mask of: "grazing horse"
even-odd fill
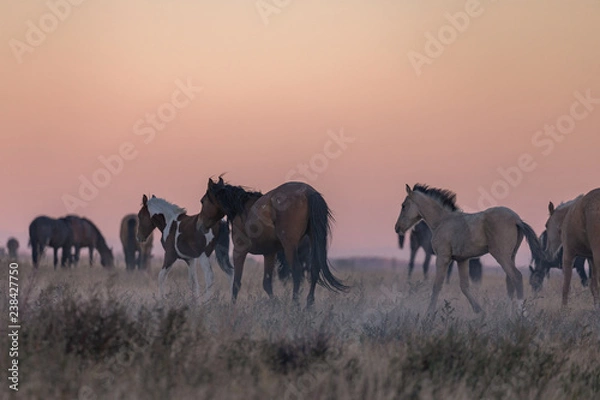
[[[18,255],[19,243],[17,239],[13,237],[10,237],[7,242],[8,256],[10,261],[18,262]]]
[[[426,255],[423,265],[424,278],[427,280],[430,261],[431,257],[434,253],[431,243],[432,232],[424,221],[419,221],[412,229],[410,237],[410,247],[411,253],[408,268],[408,278],[410,281],[414,267],[414,263],[417,251],[422,247]],[[473,282],[480,282],[482,275],[482,265],[479,258],[470,259],[469,266],[469,276]],[[399,242],[399,246],[402,250],[404,242],[404,233],[398,233]],[[446,279],[446,283],[449,283],[452,270],[453,262],[449,265]]]
[[[136,238],[136,234],[138,227],[138,218],[136,214],[128,214],[121,220],[120,234],[120,238],[123,248],[127,270],[134,270],[136,267],[141,270],[146,270],[149,268],[152,255],[151,255],[153,244],[153,232],[151,232],[147,239],[140,243]]]
[[[46,246],[52,247],[54,251],[54,268],[56,269],[58,262],[58,249],[62,248],[61,266],[65,268],[67,261],[71,262],[71,249],[73,238],[69,223],[63,218],[55,219],[45,216],[39,216],[32,221],[29,227],[30,244],[32,249],[32,259],[34,267],[38,268],[39,257],[43,252]]]
[[[89,265],[93,266],[93,252],[96,248],[101,256],[101,265],[104,267],[114,267],[114,257],[112,251],[107,245],[105,240],[98,228],[89,219],[80,217],[73,215],[69,215],[64,218],[70,226],[72,233],[72,244],[75,248],[73,260],[76,267],[80,257],[80,251],[82,247],[87,247],[89,251]]]
[[[334,291],[343,291],[348,288],[332,274],[327,257],[328,236],[330,232],[331,213],[322,195],[309,185],[298,182],[287,182],[265,194],[246,190],[242,187],[226,184],[221,177],[217,183],[209,179],[206,194],[201,198],[202,208],[199,221],[199,229],[209,228],[226,216],[232,227],[234,274],[232,301],[236,300],[240,289],[244,263],[248,253],[264,256],[264,265],[263,288],[269,297],[273,297],[272,278],[277,253],[283,250],[287,264],[291,266],[293,281],[293,301],[298,302],[300,286],[304,270],[299,253],[305,246],[301,245],[306,239],[309,249],[302,252],[310,256],[310,288],[307,298],[307,308],[313,305],[315,287],[317,282]]]
[[[456,207],[456,196],[453,192],[417,184],[412,189],[406,184],[407,195],[402,205],[401,211],[395,226],[396,232],[404,232],[423,218],[432,231],[432,245],[436,255],[436,275],[428,310],[428,314],[434,311],[447,269],[452,259],[458,262],[460,286],[475,313],[482,311],[481,307],[469,290],[468,267],[468,260],[489,253],[496,259],[506,273],[506,284],[508,296],[512,299],[516,293],[519,310],[523,310],[523,285],[522,276],[515,264],[515,256],[524,236],[526,237],[533,255],[542,257],[542,249],[535,232],[513,211],[504,207],[494,207],[475,214],[464,213]]]
[[[600,298],[598,290],[600,271],[600,189],[594,189],[586,194],[566,203],[566,207],[554,209],[553,205],[549,205],[550,216],[547,222],[548,238],[548,253],[556,257],[562,244],[563,283],[562,302],[563,306],[567,306],[573,264],[577,256],[587,258],[590,266],[590,287],[596,308],[600,308]],[[560,215],[567,207],[564,217]]]
[[[229,259],[229,229],[227,223],[223,220],[204,233],[197,230],[198,214],[189,216],[184,209],[163,199],[152,196],[149,200],[145,194],[142,199],[142,206],[138,214],[137,240],[145,243],[156,227],[162,232],[161,243],[165,252],[164,262],[158,278],[160,298],[164,298],[164,283],[175,261],[181,259],[187,263],[191,289],[196,299],[200,299],[200,292],[197,274],[197,262],[202,267],[205,279],[205,298],[211,297],[214,277],[209,257],[214,249],[218,264],[227,275],[231,276],[233,269]]]
[[[529,267],[530,271],[530,285],[535,292],[541,290],[544,278],[549,277],[550,268],[562,269],[562,247],[558,252],[556,257],[549,254],[550,253],[547,249],[547,230],[544,230],[540,236],[539,239],[543,249],[546,253],[548,260],[545,261],[541,260],[532,259]],[[588,287],[588,277],[585,270],[585,258],[580,257],[576,257],[574,264],[574,267],[580,277],[581,283],[583,287]],[[549,209],[554,210],[554,205],[550,201]],[[557,207],[564,207],[565,202]],[[557,230],[558,226],[555,225],[552,227]],[[562,218],[564,220],[565,213]],[[538,268],[534,268],[536,265]]]

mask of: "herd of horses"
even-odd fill
[[[104,237],[96,225],[88,219],[73,215],[67,216],[55,219],[47,216],[39,216],[34,219],[29,226],[29,245],[32,250],[32,261],[35,268],[39,267],[40,260],[46,247],[52,248],[54,256],[53,261],[55,270],[59,262],[58,257],[58,251],[61,250],[61,256],[60,263],[62,267],[78,265],[80,258],[80,250],[87,247],[89,255],[89,266],[93,265],[95,250],[100,254],[100,265],[107,268],[114,267],[114,256],[111,248],[109,248]],[[148,240],[140,243],[136,238],[138,221],[136,214],[128,214],[121,221],[120,235],[127,270],[140,269],[148,269],[151,258],[153,236],[149,235]]]
[[[264,256],[263,290],[273,298],[272,280],[276,265],[279,277],[283,279],[291,275],[293,282],[293,302],[298,303],[301,283],[305,277],[310,281],[306,307],[312,307],[317,283],[335,292],[345,292],[350,288],[334,275],[327,256],[333,216],[322,195],[307,183],[287,182],[264,194],[227,183],[220,176],[217,181],[209,178],[199,214],[188,215],[186,210],[161,198],[143,195],[139,213],[126,215],[121,222],[120,236],[124,251],[127,269],[146,269],[151,257],[153,231],[159,229],[165,256],[159,275],[159,295],[165,297],[164,284],[175,261],[181,258],[188,266],[190,287],[195,298],[200,299],[200,288],[196,271],[198,263],[204,272],[205,296],[212,296],[214,277],[209,258],[214,250],[219,267],[230,277],[233,302],[238,298],[245,260],[248,254]],[[493,207],[477,213],[465,213],[456,205],[456,193],[417,183],[414,187],[406,186],[406,193],[395,228],[401,248],[406,232],[412,228],[410,239],[411,253],[408,273],[410,279],[417,250],[422,247],[425,252],[424,275],[427,276],[431,255],[436,255],[436,272],[427,313],[434,312],[444,279],[449,280],[452,263],[457,262],[461,290],[476,313],[484,311],[470,289],[470,281],[479,282],[482,276],[480,257],[488,253],[499,263],[506,275],[506,287],[509,298],[515,300],[520,312],[525,312],[522,274],[515,265],[516,253],[525,237],[532,254],[529,283],[535,291],[539,291],[551,268],[562,268],[564,276],[562,303],[567,306],[572,267],[576,266],[584,286],[589,283],[596,308],[600,306],[598,283],[600,261],[600,188],[555,207],[550,202],[546,231],[540,236],[511,209],[504,207]],[[54,264],[56,269],[58,248],[62,249],[61,264],[77,264],[81,247],[89,247],[91,265],[93,249],[99,250],[102,266],[114,266],[114,257],[97,227],[87,219],[70,215],[56,220],[45,216],[37,217],[29,227],[33,263],[36,267],[45,246],[54,247]],[[233,245],[233,266],[229,258],[230,234]],[[587,259],[590,271],[589,280],[583,267]]]

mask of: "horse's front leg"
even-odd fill
[[[243,269],[247,253],[245,250],[238,250],[234,249],[233,257],[234,267],[234,275],[232,287],[232,302],[235,303],[240,289],[241,289],[241,280],[243,272]]]
[[[54,269],[56,270],[58,262],[58,247],[54,247],[56,248],[53,248],[54,254],[53,261],[54,265]]]
[[[562,303],[563,307],[566,307],[568,304],[568,299],[572,274],[573,265],[574,257],[569,249],[565,247],[563,249],[563,280]]]
[[[482,311],[481,307],[472,294],[469,288],[470,284],[469,279],[469,259],[457,262],[458,265],[460,286],[461,290],[468,300],[474,312],[478,313]]]
[[[433,286],[432,293],[427,313],[429,314],[433,313],[435,310],[438,297],[444,282],[451,259],[448,255],[441,254],[437,251],[436,264],[436,274]]]
[[[204,301],[206,301],[212,297],[213,293],[214,278],[214,274],[210,262],[209,258],[206,253],[202,253],[198,260],[203,271],[205,282],[205,288]],[[197,280],[196,276],[196,283],[198,286]]]
[[[174,263],[177,259],[176,255],[169,251],[165,252],[165,256],[162,269],[159,273],[158,279],[159,291],[159,297],[164,300],[164,284],[169,273]]]
[[[264,255],[264,269],[263,284],[263,288],[269,297],[269,298],[273,298],[272,282],[273,270],[274,270],[276,253]]]

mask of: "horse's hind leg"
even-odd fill
[[[587,287],[588,285],[588,277],[585,271],[585,261],[586,259],[582,257],[577,257],[575,260],[575,268],[579,276],[583,287]]]
[[[454,262],[451,262],[448,267],[447,273],[446,276],[446,282],[447,284],[450,283],[450,279],[453,267]]]
[[[263,288],[269,297],[269,298],[273,298],[272,281],[273,272],[274,270],[276,253],[264,255],[264,267],[263,284]]]
[[[424,279],[427,280],[428,278],[428,273],[431,257],[431,253],[428,253],[426,252],[424,261],[423,266]]]
[[[298,261],[296,256],[297,254],[297,247],[289,243],[284,245],[284,251],[286,259],[292,270],[293,284],[293,294],[292,298],[295,303],[299,303],[299,291],[303,275],[303,271],[302,267]],[[314,268],[311,264],[311,270]]]
[[[482,311],[481,307],[472,294],[469,288],[470,284],[469,279],[469,259],[457,262],[458,266],[460,287],[462,292],[467,298],[474,312],[478,313]]]

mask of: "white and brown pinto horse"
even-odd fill
[[[204,299],[208,299],[212,294],[212,287],[214,283],[214,276],[209,258],[213,250],[215,250],[217,261],[222,270],[228,275],[232,276],[233,268],[229,259],[229,228],[225,220],[215,225],[205,233],[196,230],[199,214],[188,216],[185,209],[154,196],[149,199],[145,194],[142,200],[142,206],[138,214],[139,221],[137,235],[138,241],[145,241],[156,227],[162,232],[161,243],[165,251],[164,262],[158,278],[160,298],[164,297],[164,283],[175,261],[181,259],[187,262],[191,289],[196,299],[200,299],[200,292],[196,268],[197,263],[202,267],[205,279],[205,292]]]

